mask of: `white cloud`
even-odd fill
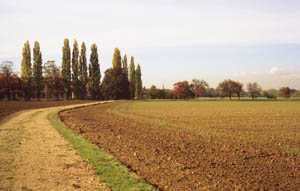
[[[272,69],[268,72],[272,75],[285,75],[288,73],[282,69],[277,67],[275,67],[271,68]]]
[[[269,73],[269,74],[283,78],[289,80],[293,80],[300,79],[300,71],[289,72],[284,69],[276,67],[272,67]]]

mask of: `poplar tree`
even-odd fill
[[[122,66],[120,65],[122,65],[121,62],[122,62],[121,59],[121,54],[119,49],[117,48],[115,48],[115,49],[112,62],[113,70],[120,70]]]
[[[69,41],[66,37],[66,39],[64,39],[64,45],[62,49],[62,72],[61,72],[63,80],[64,87],[64,91],[67,99],[69,99],[71,96],[71,72],[70,55],[70,50]]]
[[[80,95],[80,87],[78,75],[79,75],[79,70],[78,72],[79,66],[79,52],[77,40],[75,39],[73,44],[72,59],[72,88],[75,100],[76,99],[78,99]]]
[[[35,92],[35,96],[36,96],[38,100],[40,100],[41,92],[43,86],[43,82],[42,63],[42,54],[40,50],[40,45],[38,41],[36,41],[34,42],[33,55],[33,83]]]
[[[87,64],[86,55],[86,47],[84,42],[82,42],[80,55],[79,64],[79,79],[81,99],[84,99],[86,96],[86,86],[88,82]]]
[[[122,76],[123,72],[122,65],[122,60],[120,50],[117,48],[115,48],[112,62],[113,78],[113,87],[116,99],[120,99],[123,98],[123,94],[122,79],[123,81]]]
[[[135,94],[135,71],[134,58],[135,57],[131,56],[130,66],[129,77],[129,86],[130,94],[130,98],[134,98]]]
[[[141,69],[139,64],[138,63],[135,73],[135,96],[138,100],[139,99],[141,98],[142,88],[141,72]]]
[[[29,41],[26,41],[26,43],[24,43],[24,46],[22,52],[21,72],[21,76],[22,86],[24,92],[24,96],[25,100],[30,100],[31,96],[31,86],[32,76],[31,59],[31,54]]]
[[[122,63],[123,72],[126,76],[128,81],[128,68],[127,55],[125,54],[123,58]]]
[[[90,61],[89,68],[89,90],[93,99],[95,99],[99,98],[100,88],[100,80],[101,76],[99,63],[98,58],[97,46],[96,44],[92,44],[91,49]]]
[[[122,68],[121,81],[121,85],[120,83],[122,93],[121,95],[123,99],[129,99],[130,97],[129,83],[128,76],[128,68],[127,59],[127,55],[125,54],[122,61]]]

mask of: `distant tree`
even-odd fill
[[[63,80],[60,69],[61,68],[57,67],[54,60],[48,60],[44,65],[43,69],[44,71],[45,90],[45,95],[47,99],[50,98],[54,97],[58,100],[61,95],[61,98],[64,94],[64,85]]]
[[[216,90],[219,94],[227,96],[231,99],[233,95],[236,91],[235,86],[236,85],[235,82],[229,79],[227,80],[222,81],[224,82],[219,83],[219,84]]]
[[[175,99],[176,98],[173,92],[173,90],[169,89],[163,89],[164,95],[164,99]]]
[[[0,98],[3,99],[6,94],[7,99],[10,100],[16,100],[16,94],[20,92],[21,90],[21,81],[20,79],[15,72],[14,73],[12,69],[13,67],[13,63],[10,61],[3,61],[0,67]]]
[[[90,61],[89,70],[89,81],[88,86],[89,84],[89,90],[93,99],[99,99],[100,93],[100,81],[101,77],[100,68],[98,57],[97,46],[96,44],[92,44],[91,49]]]
[[[79,77],[80,91],[80,95],[81,99],[85,99],[87,93],[87,89],[86,89],[88,81],[87,63],[86,54],[86,47],[84,42],[82,42],[80,55],[79,64]]]
[[[142,94],[141,98],[144,99],[145,98],[147,94],[147,90],[145,86],[142,88]]]
[[[40,45],[38,41],[36,41],[34,42],[33,55],[33,84],[36,98],[39,100],[40,100],[42,88],[43,88],[43,76],[42,69],[43,71],[42,60],[42,54],[40,50]]]
[[[29,41],[26,41],[26,42],[24,45],[22,53],[21,71],[21,75],[22,87],[24,92],[24,96],[25,100],[30,100],[32,92],[32,75],[31,58],[31,54]]]
[[[275,98],[278,96],[279,92],[277,89],[268,89],[267,92],[268,94]]]
[[[143,91],[143,98],[150,99],[174,99],[176,98],[174,94],[174,91],[169,89],[163,89],[165,88],[160,89],[158,88],[154,85],[151,86],[151,87],[147,89],[144,86]]]
[[[189,97],[193,96],[192,92],[191,87],[188,81],[183,81],[181,82],[177,82],[173,85],[174,87],[174,96],[175,94],[178,99],[181,98],[185,99],[184,100],[188,98]]]
[[[139,64],[138,63],[135,73],[135,97],[138,99],[140,99],[142,94],[142,88],[141,69]]]
[[[131,98],[130,97],[130,91],[129,87],[130,85],[129,83],[128,72],[127,55],[125,54],[122,61],[122,73],[121,78],[122,78],[121,82],[122,92],[122,98],[127,99]]]
[[[300,97],[300,91],[295,89],[291,89],[290,91],[291,97]]]
[[[204,92],[204,96],[207,97],[217,97],[217,94],[214,88],[206,88],[206,92]]]
[[[69,41],[66,37],[66,39],[64,39],[64,45],[62,49],[62,70],[61,72],[63,80],[64,87],[64,91],[66,95],[66,99],[68,99],[70,98],[72,93],[71,88],[71,58],[70,54],[71,54],[69,43]]]
[[[297,97],[296,94],[297,94],[297,90],[295,89],[290,89],[290,97]]]
[[[72,57],[72,89],[74,96],[75,99],[78,99],[80,96],[80,90],[79,73],[79,52],[77,40],[74,40],[73,46]]]
[[[276,99],[276,96],[270,93],[268,92],[270,91],[262,91],[262,95],[267,98],[270,99]]]
[[[249,93],[252,98],[252,100],[255,100],[253,99],[260,95],[261,87],[256,83],[258,82],[253,82],[255,83],[248,83],[247,85],[247,89]]]
[[[196,98],[202,96],[204,94],[206,90],[207,87],[208,89],[208,83],[206,81],[197,79],[193,79],[191,85],[193,93],[194,91],[195,97]]]
[[[293,94],[290,95],[293,97],[300,97],[300,90],[296,90]]]
[[[160,90],[158,88],[157,89],[155,85],[152,85],[147,91],[146,93],[147,97],[147,98],[152,99],[161,99]]]
[[[286,98],[290,98],[291,92],[290,88],[288,87],[281,87],[279,90],[279,96],[282,97]]]
[[[129,84],[130,88],[129,86],[130,92],[130,98],[134,98],[135,94],[135,70],[134,57],[131,57],[130,65],[129,78],[129,82],[130,86]]]
[[[234,93],[236,93],[238,97],[238,98],[240,101],[241,93],[243,90],[243,84],[242,84],[239,82],[233,82],[233,89]]]

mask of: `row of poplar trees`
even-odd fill
[[[104,78],[101,84],[101,75],[98,54],[98,48],[96,44],[92,44],[89,65],[87,65],[86,50],[86,45],[82,41],[80,53],[79,54],[78,42],[74,39],[72,54],[68,39],[64,39],[64,44],[62,48],[62,54],[61,77],[63,88],[62,88],[66,99],[85,99],[89,98],[96,99],[139,99],[142,95],[142,90],[141,69],[139,64],[135,69],[134,58],[131,56],[130,67],[128,70],[127,57],[126,53],[122,59],[119,48],[115,48],[112,63],[112,67],[106,70]],[[39,42],[34,42],[33,55],[33,66],[31,66],[31,54],[29,41],[24,44],[24,47],[22,52],[21,73],[22,88],[24,91],[24,96],[27,101],[33,96],[39,99],[44,88],[43,79],[42,55]]]

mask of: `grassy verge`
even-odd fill
[[[56,129],[64,138],[70,142],[73,147],[81,157],[85,159],[94,165],[97,174],[101,179],[101,180],[106,182],[108,187],[112,188],[112,190],[119,191],[149,191],[156,190],[156,188],[148,183],[143,179],[139,177],[135,173],[131,172],[115,158],[109,155],[102,150],[96,146],[90,143],[85,139],[80,136],[75,134],[66,126],[60,120],[57,112],[53,113],[50,113],[48,117],[52,124]]]

